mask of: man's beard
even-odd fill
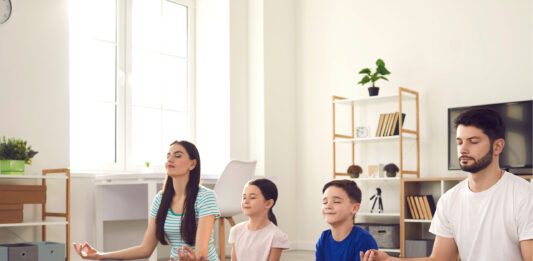
[[[491,164],[493,151],[492,146],[491,147],[488,153],[478,160],[475,159],[471,157],[465,156],[461,156],[459,159],[459,164],[462,170],[467,172],[474,173],[478,172],[484,169],[489,165]],[[461,158],[468,158],[473,160],[474,161],[472,165],[465,165],[461,164]]]

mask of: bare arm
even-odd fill
[[[528,239],[530,240],[526,240],[520,241],[520,244],[521,252],[523,260],[530,261],[528,260],[533,260],[533,239]]]
[[[121,259],[134,259],[145,258],[149,257],[155,248],[158,242],[155,235],[155,218],[151,217],[149,221],[148,227],[145,233],[143,240],[141,244],[137,246],[115,252],[103,253],[98,252],[97,250],[93,248],[87,243],[83,244],[79,244],[73,243],[74,248],[76,252],[84,259],[102,259],[106,258]]]
[[[235,245],[233,242],[232,246],[231,259],[231,260],[236,261],[237,261],[235,250]]]
[[[278,248],[271,248],[268,259],[268,261],[279,261],[282,253],[282,249]]]
[[[401,259],[388,256],[387,254],[380,251],[372,250],[368,250],[363,256],[361,253],[361,261],[394,261],[398,260],[413,261],[453,261],[457,259],[458,253],[457,247],[454,239],[437,236],[436,237],[434,244],[432,253],[430,257],[420,258],[401,258]]]
[[[207,257],[209,248],[209,243],[214,224],[215,220],[215,214],[199,218],[197,230],[196,235],[195,245],[195,249],[196,255],[200,257],[200,256]]]

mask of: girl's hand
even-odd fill
[[[360,253],[360,260],[363,261],[384,261],[395,260],[390,257],[390,256],[383,252],[377,250],[371,249],[372,250],[367,250],[364,254],[361,250]]]
[[[176,260],[171,257],[171,261],[208,261],[207,258],[206,258],[202,256],[196,256],[196,255],[195,251],[190,248],[186,246],[182,246],[182,247],[181,251],[178,247],[177,250],[178,260]]]
[[[73,243],[73,246],[76,252],[84,259],[101,259],[101,255],[97,250],[92,247],[86,242],[86,243],[82,244],[84,245],[80,244]]]

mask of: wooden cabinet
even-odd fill
[[[25,204],[37,204],[41,205],[41,216],[33,218],[31,217],[26,217],[21,221],[22,216],[15,215],[15,218],[4,223],[0,223],[0,229],[8,229],[11,227],[22,227],[41,226],[42,230],[42,241],[46,241],[46,230],[47,226],[58,225],[66,225],[65,243],[66,247],[66,254],[67,260],[70,260],[69,256],[70,240],[70,169],[44,169],[41,176],[21,175],[23,176],[11,175],[0,175],[0,201],[0,205],[9,206],[17,206],[16,208],[10,207],[3,207],[0,211],[22,211],[21,206]],[[47,199],[53,200],[58,200],[55,198],[48,198],[46,194],[47,190],[46,180],[65,180],[65,186],[66,193],[63,199],[66,207],[64,213],[52,212],[47,211]],[[14,184],[7,180],[40,180],[41,185],[26,185]]]
[[[400,191],[401,195],[400,226],[400,256],[405,256],[405,240],[414,239],[432,239],[436,238],[433,234],[429,233],[429,228],[431,223],[431,219],[416,219],[412,217],[409,210],[409,206],[406,199],[408,196],[419,195],[432,195],[436,204],[443,194],[450,189],[466,178],[466,176],[461,177],[424,178],[406,178],[401,180],[401,186]],[[520,176],[531,181],[533,176]]]

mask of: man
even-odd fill
[[[458,253],[463,261],[492,260],[498,261],[513,260],[533,261],[533,187],[526,180],[499,169],[499,157],[503,150],[505,143],[504,137],[505,126],[500,116],[494,111],[486,109],[475,109],[460,114],[455,120],[455,125],[457,129],[457,147],[461,169],[470,173],[469,177],[445,193],[438,202],[437,209],[429,230],[436,236],[431,256],[426,258],[400,259],[404,260],[456,260]],[[379,251],[370,250],[360,254],[362,261],[400,260]]]

